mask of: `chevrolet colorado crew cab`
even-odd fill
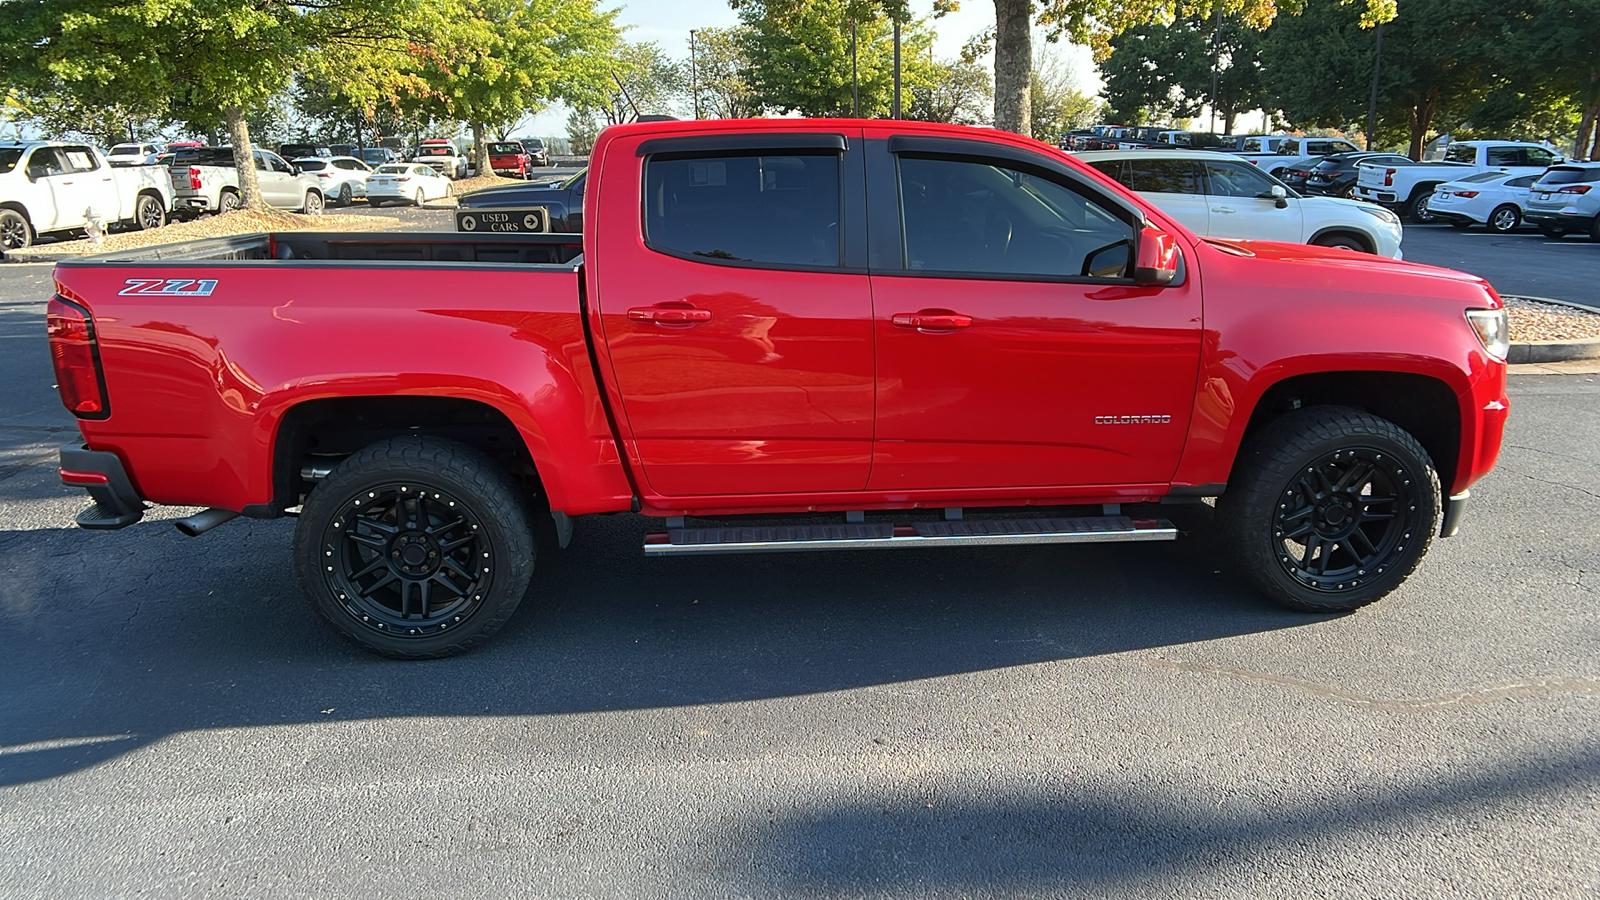
[[[1481,278],[1337,248],[1200,239],[1148,202],[1055,149],[1013,134],[926,123],[815,119],[639,123],[604,130],[593,152],[581,234],[395,233],[250,235],[60,263],[46,324],[62,400],[78,418],[83,440],[61,451],[61,478],[92,496],[79,525],[110,529],[138,522],[148,503],[209,507],[176,524],[193,535],[233,518],[297,515],[294,553],[301,587],[338,631],[373,651],[405,659],[453,654],[495,632],[522,600],[537,557],[568,542],[574,516],[636,511],[661,521],[640,547],[645,555],[1165,540],[1177,535],[1156,504],[1212,499],[1242,573],[1266,595],[1297,610],[1346,611],[1383,597],[1408,578],[1435,537],[1455,532],[1470,486],[1496,462],[1507,412],[1505,309]]]

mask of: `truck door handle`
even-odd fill
[[[890,320],[895,327],[934,330],[965,328],[971,327],[973,320],[970,316],[943,311],[922,311],[924,312],[894,314]]]
[[[704,309],[676,307],[642,307],[629,309],[627,315],[630,320],[654,322],[661,324],[688,324],[711,321],[712,311]]]

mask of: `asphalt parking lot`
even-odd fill
[[[289,521],[235,522],[191,540],[157,517],[117,533],[89,533],[69,527],[84,498],[56,481],[54,449],[76,433],[56,398],[40,326],[50,267],[0,264],[0,680],[0,897],[1174,897],[1593,897],[1600,893],[1600,570],[1600,375],[1516,375],[1503,461],[1477,488],[1461,536],[1437,544],[1417,575],[1391,597],[1352,616],[1303,616],[1267,606],[1224,564],[1204,507],[1178,511],[1185,534],[1176,544],[650,559],[638,552],[646,521],[631,515],[580,520],[571,550],[540,562],[528,600],[499,638],[464,658],[408,665],[367,657],[326,630],[292,582]],[[1407,227],[1408,259],[1481,267],[1502,291],[1593,302],[1600,245]],[[448,211],[382,209],[416,227],[450,227]]]

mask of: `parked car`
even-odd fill
[[[394,149],[385,147],[361,147],[358,152],[351,155],[359,158],[370,167],[374,167],[388,163],[404,161],[402,155]]]
[[[109,164],[116,167],[151,165],[155,165],[158,158],[163,151],[162,145],[149,142],[140,143],[123,143],[114,145],[107,154]]]
[[[0,141],[0,249],[13,250],[30,246],[38,235],[70,231],[86,227],[91,209],[106,225],[120,223],[147,229],[165,225],[172,205],[172,187],[164,170],[148,167],[113,167],[97,149],[84,144],[37,141]]]
[[[1377,151],[1355,151],[1335,154],[1305,161],[1312,166],[1305,180],[1305,191],[1312,194],[1353,199],[1355,187],[1359,171],[1358,163],[1367,161],[1388,166],[1411,165],[1413,161],[1402,155]]]
[[[1352,249],[1396,259],[1401,258],[1402,229],[1398,216],[1380,207],[1337,198],[1300,196],[1275,179],[1233,154],[1202,151],[1104,151],[1079,154],[1079,159],[1131,189],[1200,236],[1257,240],[1272,240]]]
[[[1354,152],[1360,150],[1354,143],[1343,139],[1287,136],[1276,141],[1276,147],[1273,151],[1264,153],[1258,152],[1240,151],[1237,155],[1257,165],[1269,174],[1277,175],[1279,171],[1302,160],[1325,157],[1337,153]]]
[[[1232,150],[1236,145],[1231,136],[1222,136],[1207,132],[1198,132],[1182,130],[1168,130],[1161,133],[1161,140],[1181,148],[1197,150]]]
[[[190,218],[206,213],[224,213],[238,209],[243,202],[232,147],[200,147],[181,149],[167,162],[175,197],[174,212]],[[315,215],[322,212],[325,200],[320,180],[316,176],[302,172],[274,153],[258,149],[253,152],[257,179],[264,201],[272,207]]]
[[[550,166],[549,154],[545,144],[541,138],[525,138],[518,141],[529,155],[534,165],[540,167]]]
[[[328,146],[305,143],[285,143],[280,146],[279,151],[281,156],[285,159],[289,159],[313,157],[329,158],[335,155]]]
[[[1154,205],[1045,145],[1014,134],[930,123],[791,119],[645,123],[605,128],[596,142],[585,234],[257,234],[60,263],[46,320],[57,383],[82,437],[61,451],[60,477],[95,501],[77,520],[91,529],[130,526],[150,503],[210,507],[176,523],[192,536],[235,518],[297,515],[292,559],[316,610],[354,643],[395,658],[432,658],[460,652],[496,632],[526,595],[536,562],[574,538],[573,516],[635,511],[661,522],[639,545],[642,555],[1172,540],[1178,532],[1156,503],[1210,499],[1235,570],[1279,604],[1320,614],[1354,609],[1382,598],[1412,575],[1435,537],[1455,534],[1471,486],[1495,465],[1507,416],[1506,311],[1491,286],[1471,275],[1322,247],[1202,241]],[[966,507],[1034,509],[968,519]],[[807,516],[777,528],[747,516]],[[176,603],[149,614],[187,615]]]
[[[1291,189],[1298,193],[1307,193],[1306,186],[1309,175],[1316,165],[1321,162],[1321,158],[1310,158],[1297,161],[1291,165],[1277,170],[1276,177]]]
[[[356,156],[356,152],[359,148],[359,145],[353,144],[329,144],[328,148],[334,157],[352,157]]]
[[[1526,219],[1548,237],[1558,238],[1570,233],[1587,233],[1594,241],[1600,241],[1600,161],[1572,162],[1550,167],[1532,186],[1526,209]]]
[[[1224,148],[1227,152],[1258,154],[1276,154],[1279,145],[1289,137],[1285,135],[1235,135],[1232,146]]]
[[[1428,202],[1429,210],[1435,218],[1447,222],[1460,230],[1484,224],[1494,231],[1505,233],[1515,230],[1523,221],[1531,187],[1540,176],[1507,172],[1479,172],[1455,182],[1448,182],[1436,188]]]
[[[527,180],[532,178],[533,158],[526,151],[522,143],[514,141],[490,142],[486,148],[491,170],[495,174]]]
[[[291,164],[319,179],[323,196],[336,206],[349,206],[356,198],[365,198],[367,194],[367,181],[373,169],[361,160],[348,156],[336,156],[331,158],[309,157],[292,160]]]
[[[1429,197],[1440,184],[1461,179],[1475,172],[1502,171],[1522,174],[1541,173],[1552,164],[1563,162],[1564,158],[1540,145],[1522,141],[1455,141],[1447,148],[1445,162],[1404,164],[1358,163],[1359,174],[1355,192],[1356,198],[1381,204],[1396,210],[1418,222],[1431,222],[1434,218],[1428,208]]]
[[[453,141],[441,138],[423,140],[410,157],[411,162],[425,164],[449,179],[461,179],[466,177],[469,165],[469,159],[457,149]]]
[[[509,185],[493,187],[471,193],[460,198],[456,215],[457,231],[535,232],[580,233],[583,229],[584,192],[588,173],[586,168],[571,177],[526,185]]]
[[[378,207],[390,202],[408,202],[419,207],[423,206],[427,201],[451,196],[454,187],[448,179],[429,166],[418,163],[392,163],[377,167],[367,179],[367,197],[371,206]]]

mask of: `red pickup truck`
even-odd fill
[[[301,585],[333,626],[369,650],[404,658],[453,654],[495,632],[523,598],[536,555],[571,538],[571,517],[634,510],[663,520],[641,549],[646,555],[1156,540],[1177,536],[1155,504],[1211,499],[1244,575],[1272,599],[1304,611],[1347,611],[1386,595],[1412,572],[1435,536],[1454,533],[1470,486],[1496,462],[1506,415],[1506,317],[1499,297],[1477,277],[1340,249],[1199,239],[1138,197],[1051,147],[1011,134],[903,121],[719,121],[611,127],[595,145],[582,234],[283,234],[222,239],[60,263],[47,326],[62,399],[80,420],[83,443],[62,449],[61,478],[94,498],[78,524],[109,529],[139,521],[147,503],[210,507],[177,525],[193,535],[234,517],[298,516],[294,551]]]

